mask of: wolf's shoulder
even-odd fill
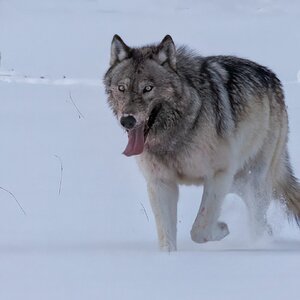
[[[200,71],[205,72],[216,73],[221,74],[223,79],[242,81],[249,80],[253,83],[265,86],[269,86],[274,84],[281,84],[277,77],[275,73],[268,67],[253,61],[249,59],[236,56],[222,55],[213,56],[201,57],[201,64]]]
[[[199,54],[195,51],[185,46],[178,47],[177,56],[179,67],[185,69],[187,68],[192,69],[197,72],[206,73],[216,73],[223,74],[223,79],[225,74],[228,74],[229,77],[254,77],[263,81],[277,79],[276,75],[272,70],[265,66],[254,61],[249,59],[231,55],[221,55],[203,56]]]

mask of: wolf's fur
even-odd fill
[[[191,231],[191,238],[198,243],[223,239],[229,232],[227,225],[218,221],[222,202],[227,193],[234,192],[241,196],[245,201],[250,213],[255,235],[269,230],[266,219],[266,212],[272,198],[284,201],[290,213],[299,221],[300,215],[300,188],[290,165],[287,147],[288,120],[281,83],[272,71],[248,60],[230,56],[220,56],[202,57],[183,47],[176,48],[171,37],[167,35],[160,44],[138,48],[130,48],[118,36],[114,36],[112,43],[110,67],[105,75],[104,80],[109,104],[117,117],[132,115],[137,121],[136,126],[146,126],[155,107],[158,112],[145,141],[144,151],[136,157],[147,182],[149,195],[156,221],[160,247],[167,251],[176,250],[176,236],[178,184],[205,184],[200,208]],[[152,87],[151,91],[146,93],[144,89],[147,85]],[[117,90],[121,83],[125,91]]]

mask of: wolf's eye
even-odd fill
[[[122,92],[126,91],[125,90],[125,86],[123,85],[118,85],[118,90]]]
[[[145,93],[150,92],[153,88],[153,86],[149,85],[147,86],[143,89],[143,93]]]

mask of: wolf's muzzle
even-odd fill
[[[121,117],[120,122],[123,127],[128,130],[132,129],[135,125],[137,121],[136,120],[132,115],[130,115],[125,117],[126,116]]]

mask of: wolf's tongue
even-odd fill
[[[139,126],[135,128],[130,130],[128,133],[128,143],[125,150],[124,150],[123,154],[127,156],[137,155],[142,153],[144,149],[144,126]]]

